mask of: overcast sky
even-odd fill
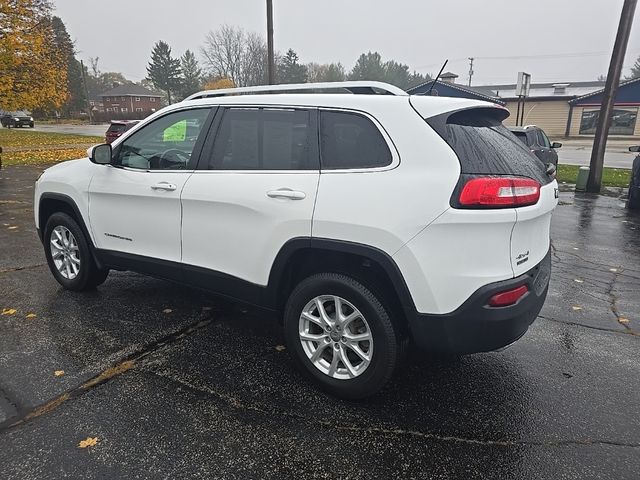
[[[274,38],[276,50],[283,51],[293,47],[303,62],[324,62],[339,61],[350,70],[359,54],[370,50],[380,52],[384,59],[395,59],[423,73],[436,73],[445,58],[449,58],[447,69],[459,74],[461,83],[467,83],[469,64],[467,57],[475,57],[473,84],[515,83],[518,70],[531,72],[533,82],[594,80],[606,72],[623,0],[361,0],[274,0]],[[99,57],[101,71],[121,71],[127,78],[137,81],[146,76],[146,68],[153,44],[159,39],[168,42],[177,56],[190,49],[198,55],[206,33],[225,23],[261,33],[265,30],[265,0],[238,0],[226,2],[211,0],[54,0],[57,15],[61,17],[76,45],[80,58]],[[636,23],[631,33],[624,75],[640,53],[640,24]]]

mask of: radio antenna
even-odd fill
[[[441,75],[448,62],[448,59],[446,59],[438,74],[434,80],[433,81],[430,88],[427,93],[427,95],[430,95],[433,88],[436,83]]]

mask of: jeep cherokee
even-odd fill
[[[375,82],[347,82],[331,84],[289,85],[206,91],[158,111],[109,144],[92,147],[86,159],[65,162],[47,169],[35,185],[35,221],[52,275],[66,289],[81,291],[103,284],[110,270],[130,270],[194,286],[281,314],[288,347],[311,379],[333,394],[346,398],[363,398],[381,389],[400,364],[409,342],[430,351],[459,354],[489,351],[505,347],[522,336],[539,313],[547,294],[550,272],[550,221],[558,196],[557,183],[541,161],[501,123],[509,112],[498,105],[474,100],[409,95],[394,86]]]

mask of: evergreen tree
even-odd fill
[[[151,56],[151,60],[147,67],[148,76],[156,88],[166,93],[170,104],[172,103],[172,92],[177,92],[181,86],[181,73],[180,60],[171,56],[171,47],[165,42],[159,41],[154,46]]]
[[[635,62],[631,69],[630,75],[625,78],[628,80],[634,79],[640,77],[640,57],[638,57]]]
[[[75,50],[71,39],[62,20],[55,15],[51,20],[51,25],[54,35],[53,42],[60,53],[61,51],[64,64],[61,68],[66,68],[67,76],[67,83],[69,94],[68,98],[62,108],[64,116],[68,116],[70,113],[82,111],[86,108],[86,98],[82,82],[82,74],[81,65],[75,56]]]
[[[182,80],[181,97],[185,98],[192,94],[197,92],[201,89],[202,83],[202,71],[193,52],[186,50],[180,60],[182,73]]]
[[[349,75],[349,80],[359,80],[382,81],[386,81],[386,76],[385,67],[382,61],[381,56],[378,52],[369,52],[366,54],[361,54],[351,72]]]
[[[299,63],[298,55],[296,53],[293,49],[289,49],[279,63],[278,68],[278,77],[279,83],[303,83],[307,81],[307,69],[305,65]]]

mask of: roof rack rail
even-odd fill
[[[405,91],[397,87],[383,82],[371,81],[348,81],[344,82],[331,82],[287,84],[256,86],[201,91],[186,98],[185,101],[198,99],[247,94],[274,93],[327,93],[327,91],[345,91],[354,94],[382,94],[389,95],[404,96],[409,95]]]

